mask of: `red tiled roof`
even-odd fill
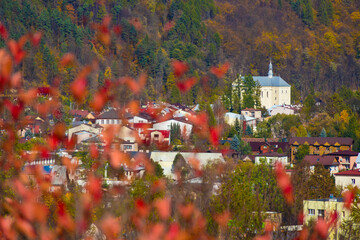
[[[356,170],[341,171],[343,172],[336,173],[333,175],[340,176],[360,176],[360,169],[354,169]]]
[[[334,156],[325,155],[321,156],[317,155],[307,155],[304,157],[304,161],[308,162],[311,165],[322,164],[320,165],[329,166],[338,165],[338,162],[334,162],[335,158]]]
[[[346,145],[349,146],[353,144],[353,139],[348,137],[294,137],[289,140],[290,145],[293,145],[295,141],[296,142],[301,145],[307,142],[310,144],[315,144],[313,143],[317,142],[321,145],[325,144],[327,142],[331,145],[335,145],[333,144],[338,143],[342,145]]]

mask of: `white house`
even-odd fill
[[[192,129],[193,125],[181,119],[170,119],[165,121],[164,121],[153,124],[153,129],[156,130],[169,130],[171,129],[171,125],[179,124],[181,131],[181,133],[186,133],[186,136],[190,136]]]
[[[111,125],[118,125],[122,123],[122,121],[120,117],[119,111],[114,109],[111,109],[107,111],[100,114],[96,119],[96,124],[98,124],[104,127]]]
[[[354,169],[356,170],[341,171],[343,172],[336,173],[334,174],[335,178],[335,183],[337,186],[341,186],[344,188],[350,185],[353,186],[358,186],[356,187],[360,188],[360,169]]]
[[[238,120],[241,125],[242,121],[245,121],[246,120],[244,115],[239,114],[230,112],[226,112],[228,113],[225,113],[224,120],[228,125],[232,126],[236,123],[235,122],[237,118]]]
[[[263,161],[264,161],[268,164],[272,166],[276,163],[274,162],[280,162],[284,165],[288,165],[289,164],[288,160],[288,156],[286,154],[282,154],[275,152],[270,152],[272,153],[268,153],[257,155],[255,157],[255,164],[259,164]]]
[[[89,138],[100,135],[103,129],[104,128],[99,125],[94,124],[94,125],[85,124],[81,124],[79,125],[69,129],[67,132],[68,137],[69,141],[74,135],[77,135],[78,139],[78,143]]]
[[[150,160],[151,158],[154,162],[158,162],[163,169],[164,171],[164,175],[168,176],[172,174],[171,169],[172,169],[172,165],[176,155],[179,153],[183,156],[186,162],[188,163],[192,160],[198,161],[200,165],[200,167],[204,166],[209,163],[219,161],[224,162],[224,159],[221,153],[212,153],[204,152],[200,153],[188,152],[169,152],[153,151],[150,155]]]
[[[274,105],[268,109],[268,112],[270,116],[273,116],[277,114],[282,114],[291,115],[295,114],[295,109],[290,105]]]

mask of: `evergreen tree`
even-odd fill
[[[251,127],[248,125],[247,126],[245,132],[246,135],[251,136],[253,135],[253,131]]]
[[[234,127],[237,135],[241,136],[242,134],[242,128],[240,122],[238,118],[236,118],[235,121]]]
[[[232,139],[230,149],[237,151],[237,152],[240,151],[240,141],[238,137],[236,136],[238,135],[234,135]]]
[[[170,127],[170,140],[171,144],[175,144],[176,139],[181,141],[181,132],[180,125],[178,124],[171,124]]]
[[[311,2],[310,0],[303,0],[301,7],[301,17],[305,24],[309,26],[310,28],[313,24],[314,20],[313,11],[312,7]]]

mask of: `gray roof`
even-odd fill
[[[254,81],[258,81],[261,86],[263,87],[267,86],[280,87],[290,87],[290,85],[284,80],[279,76],[267,77],[269,76],[253,76]]]

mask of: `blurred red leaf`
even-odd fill
[[[278,185],[282,191],[283,195],[285,199],[288,204],[292,204],[294,201],[293,193],[293,189],[289,175],[287,175],[283,166],[280,162],[276,162],[275,165],[275,173]]]
[[[332,211],[330,215],[329,222],[328,222],[330,226],[335,225],[335,227],[338,220],[338,213],[335,209],[334,211]]]
[[[172,63],[173,71],[176,77],[180,77],[185,73],[187,72],[189,68],[187,64],[183,62],[177,60],[173,60]]]
[[[90,106],[94,111],[99,112],[103,109],[104,105],[107,103],[108,99],[108,97],[107,90],[103,89],[101,89],[97,92],[96,92],[93,98],[90,103]]]
[[[171,223],[169,229],[169,230],[165,237],[165,240],[174,240],[178,238],[180,231],[180,227],[178,223]]]
[[[164,220],[168,219],[170,215],[170,211],[171,199],[167,197],[162,199],[157,199],[154,203],[154,205],[158,211],[160,218]]]
[[[6,100],[8,99],[4,100],[4,105],[10,112],[14,120],[16,121],[18,120],[21,113],[23,109],[23,104],[21,103],[17,105],[13,104],[8,100]]]
[[[146,83],[147,77],[145,74],[141,74],[139,77],[138,81],[137,81],[130,77],[124,77],[119,79],[119,82],[123,84],[126,84],[130,89],[132,91],[137,94],[138,93],[143,89]]]
[[[100,227],[103,233],[106,235],[107,239],[118,239],[118,236],[120,232],[120,224],[119,219],[114,217],[110,215],[107,215],[101,220]]]
[[[215,127],[210,128],[210,142],[214,147],[215,145],[215,147],[219,145],[220,133],[221,130],[219,126]]]
[[[75,58],[74,54],[70,53],[67,53],[63,55],[59,63],[61,65],[59,66],[65,67],[70,66],[68,65],[74,64],[75,60]]]
[[[19,39],[19,42],[15,42],[17,41],[11,39],[11,40],[7,41],[9,42],[7,43],[11,53],[12,53],[13,56],[16,64],[19,64],[23,59],[26,55],[26,53],[22,48],[23,43]]]
[[[219,78],[222,78],[228,70],[230,66],[231,65],[227,62],[223,64],[218,67],[212,67],[210,68],[210,72],[212,73]]]
[[[348,190],[343,193],[344,201],[344,207],[348,209],[351,209],[351,206],[354,200],[355,195],[356,191],[355,189],[350,189],[352,190]]]
[[[178,88],[181,92],[186,92],[190,90],[195,84],[197,81],[195,77],[190,77],[192,78],[189,78],[184,81],[180,81],[176,82],[176,84]]]
[[[99,203],[101,201],[102,197],[102,186],[101,188],[102,183],[101,179],[94,176],[89,176],[87,185],[87,189],[92,197],[95,203]]]
[[[180,205],[178,208],[179,212],[184,219],[189,219],[192,215],[194,211],[195,207],[193,204],[189,204],[185,205]]]
[[[21,83],[22,76],[21,72],[17,72],[13,74],[10,81],[10,86],[14,88],[16,88],[20,87],[20,83]]]
[[[75,99],[79,102],[82,102],[85,98],[87,94],[86,88],[87,86],[87,82],[85,78],[78,78],[73,82],[72,82],[70,86],[70,90]]]
[[[99,152],[97,147],[93,142],[90,146],[90,154],[91,158],[95,159],[99,157]]]
[[[19,218],[17,218],[16,221],[16,225],[19,230],[20,231],[27,237],[31,239],[34,239],[36,236],[35,231],[31,224],[27,221],[23,219]]]
[[[215,219],[218,224],[222,227],[226,227],[230,219],[230,215],[231,216],[229,211],[224,211],[224,212],[215,216]]]
[[[6,240],[7,239],[13,240],[17,239],[17,234],[14,228],[13,227],[13,218],[12,218],[9,216],[2,217],[0,217],[0,230],[0,238],[2,238],[4,236]],[[5,234],[3,235],[1,235],[1,234]]]
[[[129,165],[130,161],[129,157],[126,153],[122,152],[118,151],[120,150],[114,149],[116,150],[112,150],[110,154],[110,163],[113,168],[118,169],[123,165]]]
[[[148,215],[149,210],[149,206],[145,203],[143,199],[137,199],[135,202],[135,208],[140,215],[140,216],[145,217]]]
[[[325,221],[324,219],[320,218],[319,218],[316,223],[315,228],[315,230],[321,238],[327,238],[328,234],[329,226]]]
[[[58,222],[57,220],[58,225],[70,232],[74,231],[75,227],[75,224],[73,220],[69,214],[66,209],[66,205],[61,201],[60,200],[57,204],[57,210]]]
[[[8,33],[4,25],[0,22],[0,36],[5,40],[7,40],[8,36]]]
[[[31,38],[32,45],[36,47],[37,46],[38,46],[41,40],[42,34],[41,32],[37,32],[33,34],[32,33],[30,40]]]

